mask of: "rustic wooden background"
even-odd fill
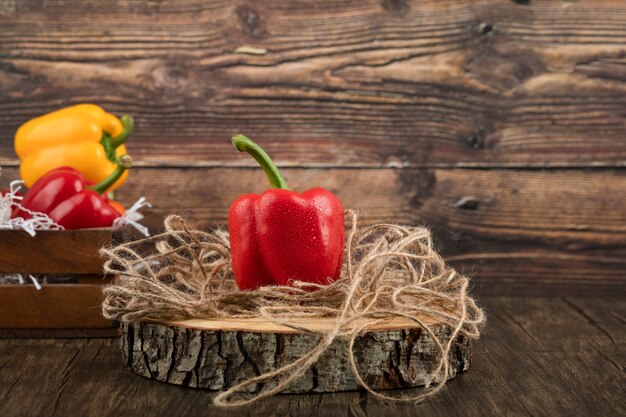
[[[359,207],[369,221],[387,220],[431,225],[439,247],[454,265],[475,277],[475,291],[484,294],[626,295],[626,2],[622,0],[500,0],[496,1],[444,0],[281,0],[261,1],[155,0],[94,2],[82,1],[0,0],[0,187],[17,177],[17,160],[11,147],[15,129],[28,118],[77,102],[97,102],[111,112],[134,114],[138,129],[128,146],[138,165],[118,197],[127,204],[144,194],[155,206],[147,222],[156,229],[166,213],[182,212],[202,226],[225,224],[227,208],[238,194],[264,190],[265,178],[252,159],[236,152],[229,143],[230,135],[242,132],[259,141],[278,162],[293,187],[302,190],[318,184],[337,192],[346,207]]]

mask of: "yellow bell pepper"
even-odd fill
[[[39,178],[51,170],[64,166],[68,166],[79,170],[89,182],[99,183],[110,175],[117,166],[117,157],[127,153],[124,144],[133,131],[133,119],[129,116],[122,116],[121,120],[93,104],[80,104],[58,110],[33,119],[25,123],[17,130],[14,143],[16,152],[21,161],[20,175],[28,188]],[[128,171],[110,187],[108,191],[116,189],[124,183],[128,175]]]

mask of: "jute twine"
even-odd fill
[[[346,211],[350,224],[346,245],[346,259],[340,280],[326,286],[296,282],[293,287],[269,286],[252,291],[239,291],[232,278],[228,233],[222,230],[206,232],[191,230],[180,216],[169,216],[165,221],[165,233],[145,239],[101,250],[108,260],[105,264],[105,273],[119,275],[118,283],[105,288],[104,314],[106,318],[127,321],[135,321],[144,319],[241,318],[259,317],[306,332],[313,330],[293,325],[290,319],[336,317],[336,326],[329,331],[319,333],[320,342],[312,352],[280,368],[249,379],[219,393],[213,401],[218,406],[241,406],[280,392],[311,367],[337,337],[348,338],[349,360],[356,380],[374,396],[390,400],[419,401],[440,392],[450,372],[449,352],[454,341],[460,335],[473,339],[478,338],[486,316],[468,294],[469,280],[446,265],[433,246],[430,232],[426,228],[384,224],[358,227],[358,214],[353,211]],[[394,396],[371,389],[359,374],[355,357],[352,351],[355,340],[369,326],[387,321],[394,317],[403,317],[413,322],[430,335],[438,351],[438,362],[425,387],[412,396]],[[429,324],[435,322],[449,326],[448,336],[437,336]],[[273,381],[259,392],[250,395],[246,390],[249,385]]]

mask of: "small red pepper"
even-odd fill
[[[278,169],[260,146],[244,136],[238,135],[232,138],[232,142],[240,152],[246,152],[253,156],[264,170],[272,187],[261,194],[248,194],[240,197],[230,206],[228,224],[234,277],[240,289],[248,290],[267,285],[290,285],[293,280],[322,284],[327,284],[339,278],[343,261],[344,245],[344,210],[338,198],[331,192],[322,188],[314,188],[300,194],[290,190]]]
[[[48,172],[38,179],[28,191],[21,202],[21,206],[31,211],[44,213],[57,223],[67,229],[75,229],[105,227],[112,226],[114,220],[120,217],[120,212],[110,204],[105,192],[113,184],[132,166],[132,159],[127,154],[118,158],[118,165],[111,175],[97,185],[89,185],[82,173],[75,169],[68,167],[61,167]],[[31,218],[28,213],[18,208],[13,211],[12,217]]]

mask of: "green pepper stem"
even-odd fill
[[[246,152],[252,156],[261,166],[267,176],[272,188],[289,189],[287,182],[269,156],[260,146],[250,139],[242,135],[234,135],[231,140],[234,146],[241,152]]]
[[[120,119],[122,123],[124,128],[122,132],[118,135],[110,140],[111,148],[115,149],[125,143],[128,139],[133,131],[134,127],[134,120],[132,116],[128,115],[123,115]]]
[[[128,155],[121,155],[118,159],[117,167],[115,169],[109,176],[99,183],[95,185],[86,187],[88,189],[95,191],[100,194],[102,194],[114,184],[123,174],[126,170],[132,167],[132,158]]]

